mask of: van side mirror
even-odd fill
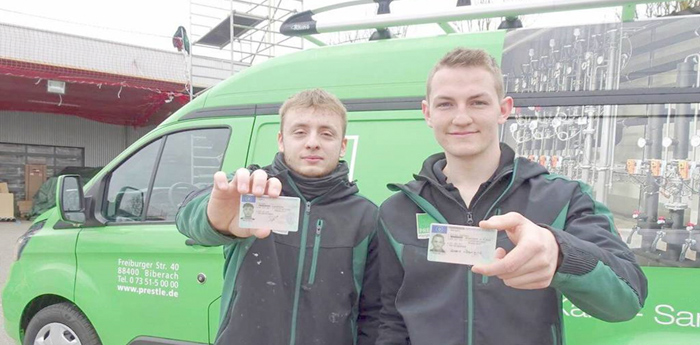
[[[56,204],[60,214],[60,218],[62,221],[74,224],[80,224],[84,223],[86,219],[85,210],[85,200],[80,176],[76,175],[66,175],[62,176],[59,176],[57,185],[56,196]]]

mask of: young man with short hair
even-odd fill
[[[243,214],[244,214],[242,218],[240,219],[249,220],[253,220],[253,218],[252,216],[254,212],[254,205],[251,203],[244,203],[242,207]]]
[[[396,184],[391,187],[399,191],[380,206],[380,259],[383,307],[378,345],[553,344],[562,344],[561,298],[563,294],[579,308],[594,317],[608,321],[622,321],[632,319],[642,307],[647,294],[647,281],[630,250],[617,234],[608,209],[591,198],[587,185],[550,174],[540,165],[515,157],[513,150],[498,140],[498,126],[505,123],[513,106],[512,98],[504,96],[501,72],[495,60],[484,51],[458,48],[444,56],[431,71],[427,83],[427,94],[422,106],[425,119],[444,152],[427,157],[416,179],[404,185]],[[425,213],[437,223],[476,226],[486,229],[499,229],[494,262],[472,266],[428,261],[428,240],[417,237],[417,214]]]
[[[230,183],[223,172],[216,173],[211,194],[190,197],[177,216],[177,226],[182,233],[203,245],[224,245],[226,259],[220,328],[215,344],[285,345],[328,344],[375,344],[378,325],[378,315],[381,304],[379,296],[376,228],[377,206],[357,194],[357,186],[348,180],[349,166],[339,158],[345,154],[346,109],[335,96],[319,89],[300,92],[286,101],[280,109],[281,121],[278,142],[279,152],[271,165],[254,171],[240,168]],[[258,196],[276,197],[281,195],[301,198],[299,231],[286,234],[272,233],[270,229],[245,229],[238,226],[240,195],[249,193]]]

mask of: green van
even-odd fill
[[[348,108],[348,159],[352,180],[357,180],[362,194],[379,204],[390,195],[386,183],[408,181],[426,156],[441,150],[419,111],[428,72],[441,55],[458,46],[485,49],[502,63],[507,93],[515,99],[516,110],[500,134],[520,155],[537,159],[550,170],[591,183],[598,199],[609,203],[621,234],[635,250],[650,281],[647,305],[634,320],[616,325],[593,319],[564,299],[562,306],[568,344],[695,344],[700,338],[700,256],[692,256],[699,250],[700,230],[687,224],[663,225],[663,200],[676,197],[656,194],[656,215],[638,201],[642,191],[654,191],[654,187],[641,187],[645,176],[672,184],[675,178],[646,169],[629,169],[628,158],[643,165],[649,159],[665,160],[668,173],[674,163],[668,156],[650,157],[635,145],[640,136],[655,141],[647,135],[649,109],[665,105],[680,106],[700,103],[697,83],[681,87],[668,77],[657,79],[654,73],[674,74],[680,63],[696,48],[700,17],[679,18],[546,29],[515,29],[467,34],[450,33],[449,23],[441,22],[446,35],[411,39],[390,39],[311,49],[269,60],[233,76],[193,100],[106,165],[82,190],[76,176],[63,176],[58,184],[57,207],[41,215],[20,239],[8,281],[1,295],[6,332],[20,344],[213,344],[218,327],[224,258],[222,249],[196,245],[178,232],[173,221],[179,205],[192,190],[208,186],[217,170],[229,172],[254,163],[269,164],[277,150],[276,137],[279,127],[278,107],[288,96],[307,88],[323,88],[337,95]],[[677,200],[686,201],[685,217],[697,216],[697,171],[693,170]],[[309,34],[322,31],[313,21],[289,26]],[[449,20],[475,17],[467,10]],[[685,235],[678,243],[671,234]],[[676,119],[660,125],[672,126]],[[384,27],[374,22],[367,27]],[[396,21],[384,26],[407,23]]]

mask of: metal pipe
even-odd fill
[[[619,113],[619,105],[615,105],[612,109],[613,119],[613,127],[612,131],[613,135],[611,150],[610,151],[610,166],[609,164],[610,173],[608,174],[608,178],[607,185],[611,188],[613,184],[613,173],[615,161],[615,147],[618,142],[618,122],[617,118]],[[618,75],[618,77],[614,78],[614,85],[613,89],[618,90],[620,87],[621,78],[619,77],[622,71],[622,48],[620,48],[617,55],[617,61],[616,68]],[[628,38],[622,30],[618,36],[617,46],[622,47],[622,43],[623,39]]]
[[[276,5],[273,12],[273,7],[268,8],[268,27],[273,31],[277,31],[274,25],[275,21],[274,20],[276,16],[279,9],[279,5],[282,0],[280,0],[277,7]],[[276,33],[268,32],[267,37],[268,49],[271,49],[270,55],[277,56],[276,49],[274,44]],[[273,4],[273,0],[268,0],[269,4],[272,6]],[[257,53],[262,52],[258,49]],[[252,35],[252,33],[249,34]]]
[[[235,12],[233,6],[233,1],[231,1],[230,8],[231,12],[230,13],[230,22],[229,20],[230,26],[230,42],[229,40],[231,47],[231,62],[230,60],[231,67],[231,71],[230,75],[233,75],[235,72],[234,64],[235,60],[234,55],[235,50],[234,47],[234,30]]]
[[[190,37],[187,41],[188,45],[189,55],[187,58],[187,63],[188,83],[189,83],[188,87],[189,99],[191,102],[194,97],[193,92],[193,56],[192,41],[194,37]],[[190,35],[193,35],[192,24],[193,20],[192,15],[192,0],[188,1],[189,5],[190,12],[189,17],[189,31]]]
[[[584,136],[585,136],[584,141],[583,159],[581,167],[582,171],[582,180],[586,183],[590,184],[591,180],[592,158],[594,154],[593,141],[594,140],[593,136],[596,131],[594,126],[595,116],[595,111],[589,109],[587,116],[587,125],[586,129],[582,131]]]
[[[571,0],[565,1],[553,0],[546,1],[488,4],[477,6],[468,6],[455,8],[450,10],[426,14],[425,13],[406,15],[388,14],[360,20],[350,20],[327,22],[316,22],[316,33],[322,33],[377,28],[447,22],[498,17],[515,17],[530,14],[570,11],[596,8],[613,7],[631,4],[655,2],[653,1],[606,0]],[[293,35],[297,33],[292,31],[283,33]],[[315,9],[312,13],[319,13]],[[298,34],[309,34],[304,32]]]
[[[655,104],[650,107],[651,113],[649,117],[648,128],[648,139],[647,137],[648,153],[646,156],[650,159],[662,159],[662,147],[661,143],[663,138],[664,115],[664,105],[660,104]],[[655,222],[658,217],[658,195],[659,187],[655,177],[651,174],[651,169],[648,173],[647,196],[647,201],[646,214],[649,218],[649,222]]]
[[[528,156],[531,155],[535,155],[536,150],[536,146],[537,140],[534,136],[534,134],[530,129],[531,136],[529,141],[528,142]]]
[[[665,130],[665,138],[669,138],[670,136],[670,132],[671,122],[670,124],[671,117],[673,113],[673,108],[671,104],[668,104],[667,107],[666,119]],[[668,162],[669,158],[669,147],[664,148],[664,156],[663,158],[665,162]]]
[[[591,91],[595,90],[595,87],[597,79],[597,66],[594,65],[597,63],[593,53],[591,53],[588,60],[588,66],[587,70],[585,74],[587,78],[587,88],[584,90],[588,90]]]
[[[205,8],[213,9],[222,11],[227,12],[231,10],[221,7],[209,5],[207,5],[200,3],[193,3],[193,5]],[[232,0],[231,2],[231,6],[233,6],[233,2],[245,4],[250,5],[255,5],[264,7],[268,7],[270,5],[261,5],[263,4],[248,1],[238,0]],[[295,12],[294,10],[284,9],[280,9],[289,12]]]
[[[688,159],[689,147],[689,129],[692,112],[692,108],[690,104],[677,104],[674,125],[674,130],[675,142],[673,150],[673,158],[677,161]],[[687,208],[687,204],[683,203],[683,199],[679,189],[673,196],[672,202],[666,205],[671,215],[673,229],[685,229],[684,215]],[[677,64],[677,86],[680,88],[688,88],[693,86],[695,74],[694,67],[694,63],[687,61]],[[668,243],[666,254],[669,258],[678,258],[688,234],[684,231],[669,232],[666,241]],[[682,183],[680,180],[676,183]]]
[[[562,149],[562,153],[560,158],[560,162],[562,161],[565,156],[570,156],[571,154],[571,140],[572,138],[570,137],[571,129],[568,124],[567,126],[566,124],[566,131],[568,136],[563,148]]]
[[[657,178],[652,175],[651,168],[647,172],[647,180],[645,186],[645,206],[644,215],[646,216],[647,224],[644,228],[639,231],[642,238],[642,247],[653,250],[656,248],[651,248],[651,244],[656,236],[656,231],[654,230],[659,228],[656,222],[658,218],[659,194],[659,187]],[[645,155],[649,160],[654,159],[660,159],[662,155],[662,149],[661,142],[663,138],[663,130],[664,122],[663,118],[664,110],[664,105],[660,104],[654,104],[649,107],[648,121],[646,133],[647,146],[645,148]]]
[[[597,167],[599,160],[599,156],[602,148],[602,144],[603,140],[601,140],[602,132],[602,125],[604,110],[604,106],[597,106],[595,114],[596,124],[594,125],[595,131],[595,135],[593,143],[592,152],[593,156],[591,162],[591,180],[588,184],[593,185],[598,180]]]
[[[220,50],[224,49],[217,46],[214,46],[204,45],[194,41],[193,45],[218,51],[222,51]],[[236,38],[236,40],[234,41],[241,43],[241,42],[248,43],[257,43],[260,41],[241,38]],[[280,47],[299,50],[300,46],[283,45],[283,44],[276,43],[275,46]],[[282,42],[291,39],[288,37],[283,40],[279,41]],[[269,57],[273,57],[271,54]],[[302,38],[306,38],[304,37],[299,37]],[[326,44],[322,44],[320,45],[324,45]],[[263,54],[259,54],[257,55],[261,55]]]
[[[643,158],[642,162],[645,162],[651,160],[654,153],[653,152],[653,148],[651,144],[653,140],[652,133],[653,117],[655,113],[657,105],[646,105],[646,124],[644,130],[644,139],[646,144],[643,149]],[[638,210],[644,214],[651,216],[645,205],[645,208]],[[644,203],[646,206],[646,201],[650,193],[644,193]],[[641,188],[644,190],[649,191],[651,186],[647,183],[647,188]],[[651,174],[647,173],[647,178]],[[641,186],[645,187],[645,185]]]
[[[613,112],[612,106],[608,105],[603,107],[599,137],[600,166],[602,167],[598,173],[596,193],[596,199],[603,203],[606,203],[609,190],[608,181],[612,175],[611,172],[613,163],[611,160],[611,153],[614,149],[615,144],[614,140],[615,132],[614,128],[615,118]],[[606,68],[605,75],[603,88],[606,90],[612,90],[615,86],[616,68],[619,57],[619,52],[616,45],[617,41],[617,30],[611,30],[606,33],[610,36],[608,42],[609,42],[607,62],[598,66],[598,68],[605,66]]]
[[[692,54],[688,56],[684,59],[684,62],[688,62],[689,59],[694,57],[696,60],[696,62],[700,63],[700,53],[696,53],[698,54]],[[697,72],[695,84],[694,84],[690,87],[700,87],[700,68]]]
[[[572,171],[570,175],[568,175],[573,177],[574,175],[578,176],[583,181],[583,162],[585,153],[584,149],[586,126],[588,120],[586,117],[585,106],[581,106],[578,108],[580,111],[580,118],[585,119],[583,124],[577,122],[577,128],[578,130],[576,139],[576,143],[574,151],[573,156],[575,160],[575,167],[572,166]]]
[[[693,113],[691,104],[677,104],[676,107],[675,127],[674,132],[676,138],[676,144],[674,147],[674,159],[687,159],[689,151],[689,136],[690,120]],[[677,83],[679,88],[689,88],[693,86],[695,73],[694,69],[695,64],[691,62],[683,62],[678,64],[678,76]]]
[[[693,118],[693,124],[691,128],[691,132],[693,136],[698,135],[697,124],[698,116],[700,109],[700,103],[696,103]],[[697,158],[696,159],[696,154],[697,146],[692,147],[692,155],[691,159],[695,161]]]
[[[582,69],[582,63],[583,57],[579,56],[576,60],[572,67],[573,69],[574,67],[575,74],[573,78],[572,79],[572,89],[567,91],[580,91],[583,84],[581,80],[584,73]]]
[[[697,64],[699,64],[695,82],[691,87],[700,88],[700,54],[694,54],[687,56],[684,60],[684,62],[688,62],[692,58],[694,57]],[[695,109],[693,117],[693,124],[691,128],[693,136],[697,134],[697,128],[698,114],[700,110],[700,104],[695,104]],[[696,155],[696,148],[698,147],[693,147],[692,159],[694,160]],[[692,72],[692,66],[691,69]]]

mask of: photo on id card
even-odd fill
[[[430,234],[427,257],[428,261],[458,264],[472,265],[492,262],[495,254],[497,238],[497,230],[483,229],[476,227],[433,223],[430,227]]]

